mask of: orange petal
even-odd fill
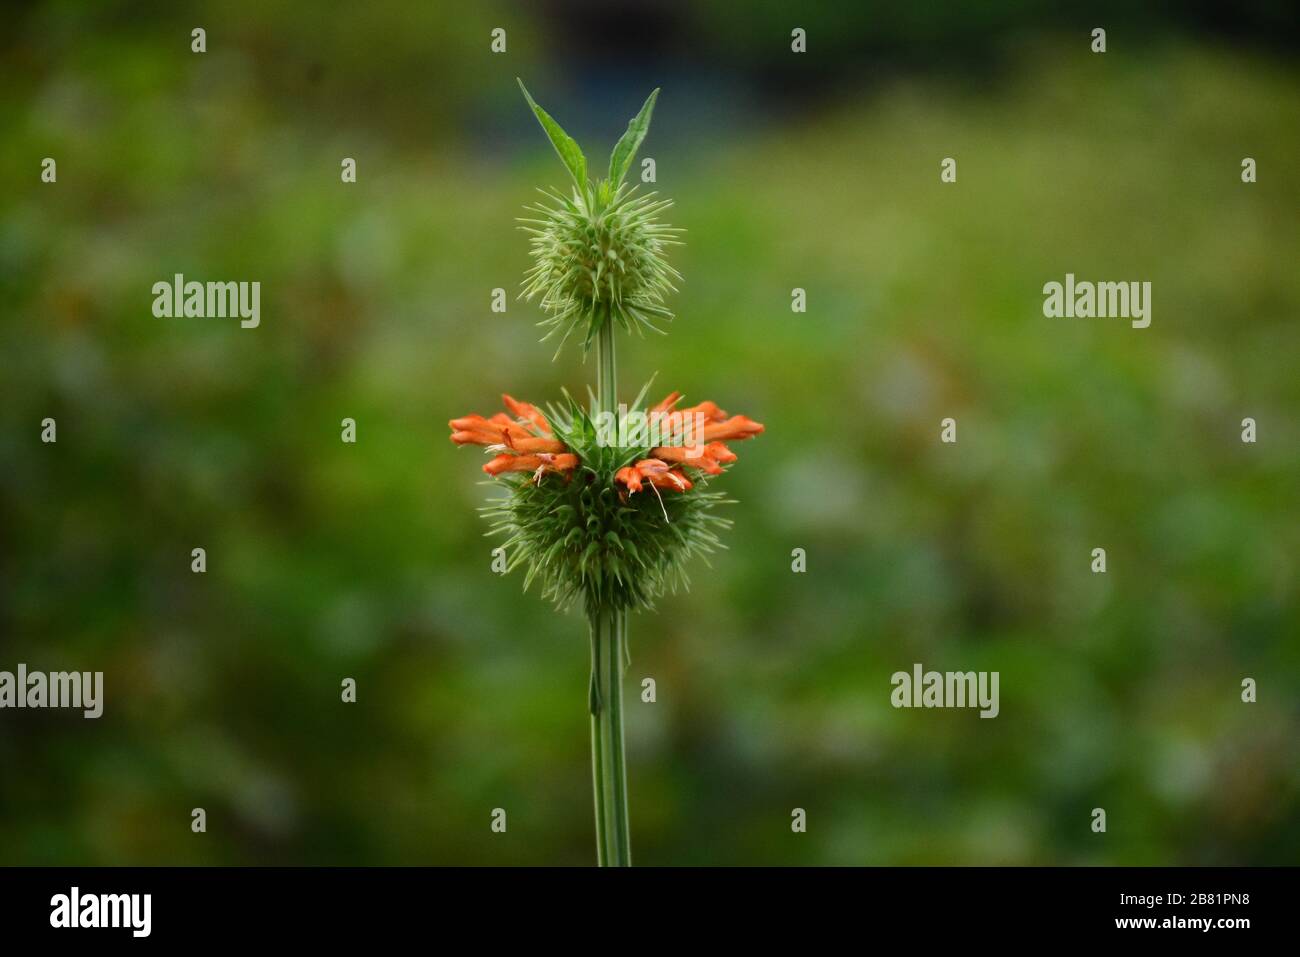
[[[514,438],[509,444],[515,451],[523,453],[536,453],[540,452],[556,454],[567,452],[567,446],[562,442],[555,439],[531,436],[524,438]]]
[[[737,456],[722,441],[712,441],[706,447],[706,452],[711,458],[720,463],[725,464],[729,464],[737,461]]]
[[[678,410],[684,415],[691,415],[698,414],[703,415],[709,422],[719,422],[727,419],[727,413],[721,409],[713,401],[704,401],[694,406]]]
[[[491,423],[479,415],[469,415],[459,418],[453,419],[449,421],[449,427],[455,431],[482,429],[492,427]]]
[[[495,457],[483,466],[484,471],[494,476],[509,472],[535,472],[540,470],[561,472],[574,469],[578,464],[578,457],[572,453],[556,454],[542,452],[534,454],[515,455],[504,453]]]
[[[680,392],[674,391],[648,410],[646,414],[661,413],[670,411],[683,396]]]
[[[685,447],[679,446],[662,446],[651,449],[650,454],[655,458],[667,462],[681,463],[687,457],[688,451]]]
[[[504,403],[517,417],[525,419],[532,423],[535,427],[549,435],[551,431],[548,421],[537,407],[529,403],[520,401],[507,394],[503,394],[502,398]]]
[[[623,467],[616,472],[614,479],[615,482],[620,482],[626,485],[629,491],[633,493],[641,491],[642,487],[641,476],[634,467]]]
[[[625,484],[631,492],[641,491],[643,478],[658,488],[663,488],[675,491],[684,491],[692,487],[691,481],[678,469],[673,469],[666,463],[658,459],[652,458],[638,461],[634,466],[620,469],[615,476],[615,481]]]
[[[656,447],[650,451],[652,455],[666,462],[671,462],[698,468],[709,474],[720,474],[723,470],[709,453],[707,448],[699,450],[683,446]]]
[[[656,472],[648,477],[651,484],[660,488],[665,488],[676,491],[684,491],[692,488],[692,483],[678,468],[665,472]]]
[[[504,438],[503,434],[496,432],[490,432],[482,430],[462,430],[451,433],[451,440],[458,445],[474,444],[487,445],[501,444]]]
[[[722,422],[727,418],[727,414],[714,403],[709,400],[693,406],[674,410],[663,410],[656,406],[649,411],[648,416],[652,424],[665,441],[693,444],[705,440],[701,434],[710,424]],[[669,397],[675,403],[674,395]]]
[[[534,456],[519,456],[506,453],[502,453],[483,465],[483,471],[494,476],[513,471],[531,471],[540,465],[540,460],[536,460]]]
[[[705,441],[722,440],[743,440],[763,432],[765,426],[742,415],[736,415],[722,422],[712,423],[705,427],[703,437]]]
[[[501,428],[507,431],[512,435],[520,437],[525,437],[533,434],[529,430],[511,418],[505,412],[500,412],[493,415],[487,422],[493,426]]]
[[[509,435],[527,436],[531,434],[525,429],[512,421],[502,412],[490,419],[485,419],[480,415],[473,414],[448,421],[453,432],[452,441],[458,444],[510,444]]]

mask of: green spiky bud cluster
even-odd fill
[[[596,187],[566,198],[557,192],[547,193],[549,204],[528,207],[538,217],[522,220],[532,237],[533,264],[526,277],[524,299],[541,294],[540,306],[547,315],[541,325],[548,330],[544,340],[558,334],[561,345],[577,333],[586,352],[604,323],[614,321],[628,331],[661,331],[658,324],[674,318],[663,302],[679,275],[664,259],[663,250],[677,231],[656,221],[656,215],[672,204],[621,185],[607,204],[601,204]]]
[[[509,569],[526,568],[525,589],[537,580],[542,594],[560,610],[571,608],[580,597],[587,614],[600,610],[649,610],[661,595],[689,584],[684,566],[693,555],[706,555],[722,547],[716,533],[730,526],[730,521],[713,513],[714,507],[725,502],[722,493],[699,490],[687,495],[639,495],[624,499],[613,485],[582,471],[568,481],[551,474],[538,483],[523,481],[507,497],[483,510],[495,534],[504,536]]]
[[[547,339],[558,334],[561,345],[576,333],[586,352],[601,330],[613,322],[628,331],[662,331],[660,325],[674,318],[663,302],[681,276],[665,259],[666,247],[679,244],[680,230],[662,223],[658,217],[673,204],[654,193],[644,194],[622,183],[648,130],[658,90],[652,92],[611,153],[608,177],[596,183],[588,179],[586,158],[574,140],[534,100],[520,81],[525,97],[574,181],[570,196],[557,190],[541,191],[547,200],[528,207],[530,216],[521,220],[522,228],[530,235],[533,263],[524,280],[523,297],[530,300],[540,294]]]

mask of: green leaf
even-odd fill
[[[619,186],[631,165],[648,131],[655,102],[660,91],[657,87],[649,96],[640,111],[629,123],[626,131],[615,146],[610,158],[609,173],[609,181],[614,189]]]
[[[527,90],[521,79],[517,78],[520,89],[562,161],[581,190],[586,186],[587,176],[587,166],[585,157],[578,145],[549,114],[536,103]]]

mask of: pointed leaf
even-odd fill
[[[629,123],[627,129],[614,148],[610,158],[609,173],[609,182],[613,188],[618,188],[632,163],[648,131],[654,106],[660,91],[657,87],[649,96],[640,111]]]
[[[536,103],[527,90],[521,79],[517,78],[520,89],[562,161],[571,174],[580,189],[585,187],[587,178],[586,163],[585,157],[578,145],[549,114]]]

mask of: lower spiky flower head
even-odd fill
[[[658,216],[672,204],[653,193],[642,194],[622,182],[647,132],[658,91],[653,91],[612,152],[608,177],[596,184],[587,178],[586,158],[574,140],[534,101],[520,80],[521,89],[573,179],[573,192],[542,191],[547,200],[528,207],[530,216],[520,220],[530,237],[534,262],[525,278],[523,296],[529,300],[539,295],[548,337],[559,334],[561,344],[577,333],[586,351],[604,326],[615,322],[628,331],[659,330],[659,324],[673,319],[663,302],[681,276],[665,259],[665,247],[678,244],[680,231],[661,222]]]
[[[629,420],[650,424],[643,440],[611,444],[609,432],[573,401],[547,412],[507,395],[502,399],[513,414],[471,415],[451,420],[452,441],[459,445],[479,444],[495,455],[482,469],[505,486],[506,494],[484,509],[494,533],[504,537],[509,569],[526,568],[525,586],[537,579],[545,596],[563,609],[581,597],[589,609],[645,609],[665,592],[686,584],[688,560],[722,547],[717,533],[731,523],[714,512],[726,499],[706,485],[738,458],[725,443],[741,441],[762,433],[763,425],[741,415],[728,415],[711,402],[677,410],[681,395],[675,392],[648,409],[640,410],[640,397],[611,430],[622,435]]]

